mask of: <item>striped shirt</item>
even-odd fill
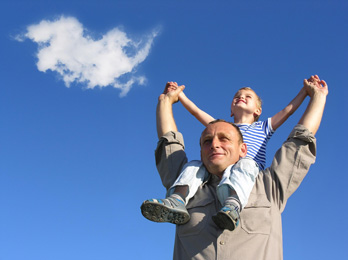
[[[265,169],[266,159],[266,146],[268,141],[271,137],[275,131],[272,129],[271,122],[271,118],[269,118],[265,121],[258,121],[251,124],[236,124],[239,128],[243,136],[244,141],[247,145],[247,153],[246,157],[251,158],[256,161],[261,169]]]

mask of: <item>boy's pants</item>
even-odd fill
[[[227,198],[230,194],[229,189],[235,190],[243,208],[244,208],[248,201],[249,196],[255,183],[255,180],[260,170],[258,165],[252,158],[242,158],[235,164],[227,167],[217,188],[217,194],[220,202],[223,206]],[[168,191],[168,196],[173,194],[176,186],[189,186],[189,191],[186,199],[186,203],[193,197],[202,183],[208,179],[209,174],[201,161],[195,160],[187,163],[184,167],[180,175],[172,186]]]

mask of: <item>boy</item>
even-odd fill
[[[239,225],[239,214],[246,204],[258,173],[260,169],[264,169],[266,157],[266,144],[276,129],[284,123],[287,119],[301,104],[307,95],[306,84],[304,80],[304,86],[293,100],[286,107],[271,118],[269,118],[265,121],[257,121],[262,111],[262,102],[258,95],[250,88],[242,88],[238,90],[233,99],[231,106],[231,116],[233,116],[235,125],[240,129],[247,147],[245,150],[246,156],[242,158],[235,164],[230,166],[225,170],[217,191],[219,199],[223,207],[213,218],[216,225],[223,229],[233,230]],[[208,178],[208,173],[202,165],[201,161],[193,161],[186,164],[181,174],[168,192],[168,198],[160,200],[153,199],[145,201],[141,207],[143,216],[151,220],[157,222],[168,222],[178,224],[184,224],[189,221],[190,217],[185,205],[194,196],[199,186]],[[215,119],[200,109],[181,92],[179,99],[186,109],[200,121],[205,126]],[[165,92],[171,91],[177,88],[177,83],[171,82],[167,87]],[[319,81],[317,76],[313,76],[307,81]]]

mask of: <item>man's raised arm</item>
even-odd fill
[[[187,162],[187,158],[184,149],[183,138],[181,133],[169,133],[172,132],[177,132],[177,127],[174,119],[172,107],[178,100],[179,95],[184,88],[184,86],[178,87],[175,82],[168,82],[163,93],[159,96],[156,114],[156,123],[159,142],[158,142],[155,154],[156,162],[156,166],[164,186],[167,190],[171,187],[180,173],[183,167]],[[167,147],[171,147],[168,150]]]
[[[311,98],[307,107],[304,113],[299,122],[299,124],[304,126],[315,135],[320,125],[326,101],[326,98],[328,94],[328,86],[324,80],[320,80],[317,75],[312,77],[308,80],[304,80],[304,85],[310,98]]]
[[[178,97],[180,93],[185,87],[183,86],[177,86],[177,83],[173,82],[167,82],[164,92],[160,95],[158,99],[158,103],[156,113],[156,120],[158,139],[168,132],[173,131],[177,131],[177,127],[174,118],[173,114],[172,105],[178,101]]]
[[[274,179],[278,179],[278,181],[274,182],[273,193],[276,194],[272,199],[277,203],[279,203],[280,212],[283,212],[288,199],[297,189],[308,172],[311,165],[315,162],[316,156],[316,140],[314,136],[320,125],[328,93],[328,88],[325,81],[320,80],[318,76],[313,76],[309,79],[304,81],[304,87],[310,97],[310,100],[307,107],[298,124],[292,131],[287,140],[277,152],[271,165],[270,170]]]

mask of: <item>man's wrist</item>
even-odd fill
[[[319,91],[314,91],[313,95],[312,96],[313,99],[322,100],[326,100],[327,96],[327,94]]]
[[[165,94],[161,94],[158,99],[158,102],[170,105],[172,105],[177,102],[179,101],[177,100],[172,100],[174,99],[170,96]]]

